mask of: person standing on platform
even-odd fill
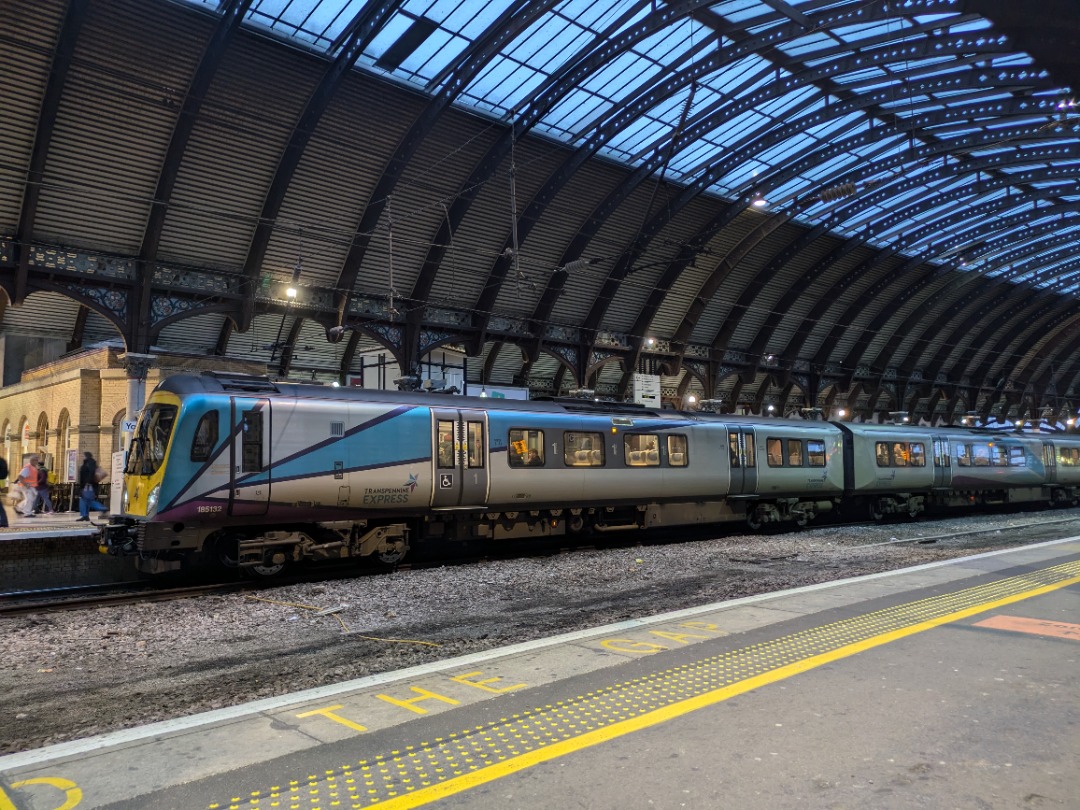
[[[18,510],[23,517],[33,517],[36,503],[38,496],[37,490],[38,472],[38,456],[32,455],[27,460],[16,481],[24,495],[24,499]]]
[[[96,486],[100,482],[99,467],[91,452],[87,451],[84,454],[84,461],[80,468],[79,476],[80,496],[80,516],[77,521],[89,521],[89,511],[94,510],[106,511],[107,507],[98,501],[96,495]]]
[[[55,510],[50,495],[50,486],[48,478],[48,470],[43,461],[39,460],[37,465],[38,469],[38,479],[36,487],[38,502],[40,507],[39,511],[44,514],[54,514]]]

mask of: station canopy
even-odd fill
[[[513,382],[554,394],[577,386],[625,397],[634,371],[659,372],[672,400],[695,394],[761,407],[767,402],[920,410],[926,418],[978,408],[1062,415],[1077,402],[1080,266],[1080,112],[1072,88],[1080,71],[1080,9],[1062,0],[1032,6],[999,0],[608,0],[163,0],[107,4],[99,0],[25,2],[28,30],[14,52],[29,84],[25,132],[0,134],[9,166],[0,180],[0,234],[7,234],[8,329],[65,296],[59,330],[78,344],[119,332],[130,350],[208,351],[265,360],[278,375],[345,379],[360,356],[386,349],[406,371],[452,348],[465,352],[471,382]],[[107,290],[127,296],[123,314],[63,282],[95,261],[121,267]],[[40,258],[49,249],[71,253],[66,266]],[[126,152],[133,176],[118,177]]]

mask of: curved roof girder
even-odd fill
[[[207,44],[187,88],[159,173],[139,252],[140,268],[136,294],[137,302],[132,309],[133,321],[131,330],[136,352],[148,352],[153,341],[149,317],[155,268],[160,242],[178,174],[203,103],[231,42],[239,31],[252,0],[227,0],[221,20]],[[223,322],[217,345],[227,344],[235,323],[231,317]]]
[[[303,111],[293,127],[279,159],[277,167],[263,201],[263,205],[249,246],[242,273],[247,285],[254,285],[262,269],[263,262],[281,207],[308,143],[341,84],[365,48],[404,0],[386,0],[382,2],[365,3],[348,27],[349,35],[336,56],[326,69],[316,88],[309,97]],[[254,316],[254,295],[244,297],[239,319],[241,332],[248,329]]]
[[[1007,282],[1005,277],[999,275],[988,277],[992,283],[982,285],[973,290],[966,290],[960,300],[949,303],[947,317],[929,319],[919,340],[924,343],[941,343],[943,355],[939,354],[942,364],[951,351],[951,342],[955,334],[968,334],[971,324],[957,322],[957,318],[964,307],[974,302],[978,303],[988,297],[994,298],[988,306],[995,306],[998,298],[1014,289],[1015,285],[1004,287],[997,286],[996,281]],[[870,364],[876,367],[883,368],[892,364],[893,349],[900,348],[886,346]],[[1030,239],[1037,239],[1054,227],[1054,223],[1043,223],[1030,231]],[[987,277],[974,272],[957,274],[960,278],[986,281]],[[934,378],[941,369],[937,363],[932,363],[926,372]],[[897,331],[901,334],[910,334],[910,327],[914,325],[906,322]],[[939,336],[946,328],[951,330],[949,337],[939,341]],[[907,367],[912,352],[902,365]],[[926,337],[928,331],[930,336]]]
[[[852,368],[862,362],[862,355],[868,342],[865,338],[855,344],[854,348],[843,364]],[[951,331],[948,337],[941,339],[935,333],[931,340],[943,342],[943,345],[947,345],[959,331],[959,326],[941,320],[935,322],[930,328],[940,330],[951,327]],[[841,322],[846,320],[868,303],[864,296],[839,317]],[[881,312],[896,311],[900,304],[899,299],[908,297],[905,293],[885,303]],[[979,230],[983,233],[992,232],[1001,227],[1000,223],[989,219]],[[858,351],[858,356],[854,353]]]
[[[875,296],[880,295],[882,285],[878,282],[856,300],[840,317],[819,351],[818,358],[826,348],[831,354],[832,347],[839,341],[840,333],[844,327],[840,325],[851,321],[855,315],[869,307]],[[894,313],[915,291],[914,287],[903,290],[891,300],[884,302],[878,316],[874,319],[872,329],[877,331],[884,327],[890,313]],[[853,368],[859,365],[870,340],[869,336],[864,332],[842,363],[844,367]],[[996,231],[1009,226],[1008,220],[1017,218],[1024,215],[1014,215],[1004,219],[988,219],[984,217],[980,224],[971,231],[979,236]],[[966,221],[969,215],[968,211],[953,212],[949,219],[939,224],[950,228]],[[924,256],[914,258],[904,266],[908,271],[926,260]],[[1056,207],[1053,211],[1080,209],[1080,202]],[[992,213],[991,204],[986,204],[985,211]],[[938,275],[943,271],[935,268],[932,275]],[[822,364],[827,361],[827,357],[816,361]],[[1028,217],[1024,216],[1021,222],[1026,222]],[[935,248],[935,255],[940,252]],[[916,282],[921,285],[924,281]]]
[[[1056,379],[1052,379],[1058,389],[1063,392],[1061,396],[1067,397],[1071,396],[1080,374],[1080,330],[1077,330],[1076,336],[1070,341],[1062,346],[1058,354],[1067,358],[1072,358],[1072,361],[1058,368],[1056,372]],[[1049,371],[1053,371],[1052,365]]]
[[[712,0],[683,0],[667,4],[663,11],[652,13],[626,30],[619,30],[621,21],[617,21],[608,28],[616,32],[611,36],[600,36],[583,48],[547,79],[525,103],[521,113],[513,122],[514,126],[494,145],[475,167],[467,182],[461,187],[425,258],[411,297],[415,300],[425,300],[440,266],[450,234],[460,225],[479,190],[493,174],[509,152],[514,139],[521,133],[529,130],[574,86],[605,66],[616,55]],[[509,267],[509,261],[500,258],[495,263],[483,288],[494,292],[482,295],[473,308],[479,312],[482,320],[479,327],[481,341],[500,285]],[[649,89],[660,80],[655,79],[635,91],[643,100],[637,102],[644,110],[658,103],[669,91],[655,97]],[[633,120],[636,111],[628,104],[617,105],[613,119]],[[709,62],[701,62],[685,75],[686,80],[703,73]],[[578,258],[579,254],[565,257],[560,266]],[[590,154],[588,144],[575,154]],[[567,164],[576,163],[579,158],[572,155]],[[567,173],[567,168],[560,168],[555,174]]]
[[[453,101],[477,74],[499,51],[502,45],[518,36],[535,19],[548,11],[558,0],[514,0],[500,16],[465,50],[456,63],[452,77],[428,103],[400,141],[394,153],[386,162],[362,215],[336,282],[338,322],[342,323],[350,295],[371,239],[385,210],[387,200],[407,167],[409,160]]]
[[[30,268],[30,246],[33,238],[50,146],[55,129],[59,110],[80,32],[87,15],[90,0],[70,0],[58,33],[53,52],[53,57],[38,119],[24,186],[25,190],[15,237],[17,256],[14,296],[11,302],[17,305],[22,303],[28,293],[28,284]]]
[[[664,211],[639,230],[639,235],[635,245],[627,248],[623,256],[609,274],[583,326],[590,331],[596,329],[625,274],[653,237],[691,200],[703,192],[714,176],[720,176],[727,171],[729,165],[741,163],[747,157],[738,150],[754,145],[766,148],[778,140],[783,140],[807,125],[804,118],[789,123],[778,131],[774,130],[763,138],[765,144],[753,144],[759,131],[755,131],[731,150],[719,164],[715,164],[697,181],[688,187],[670,202]],[[995,112],[1000,112],[1002,108],[1011,109],[1011,104],[995,103],[979,107],[981,114],[988,114],[991,109]],[[957,115],[957,107],[940,113],[940,117],[947,119]],[[1019,100],[1015,102],[1017,109],[1028,106],[1031,102]],[[855,141],[865,140],[865,134],[851,139]],[[1039,101],[1039,106],[1050,103]],[[823,183],[823,187],[828,187],[831,183]],[[810,117],[815,118],[820,114],[815,113]]]
[[[1049,343],[1036,353],[1028,365],[1032,369],[1024,375],[1030,382],[1031,387],[1038,392],[1041,400],[1045,400],[1050,387],[1055,387],[1055,399],[1057,396],[1055,383],[1062,375],[1062,369],[1055,367],[1055,360],[1059,357],[1073,357],[1080,348],[1080,329],[1076,329],[1071,339],[1063,341],[1055,346]],[[1062,330],[1069,329],[1074,324],[1068,324]]]
[[[1048,334],[1052,334],[1062,328],[1062,324],[1070,322],[1077,314],[1075,302],[1066,299],[1048,301],[1034,312],[1030,306],[1013,317],[1014,326],[1006,326],[999,340],[989,346],[983,361],[973,372],[973,379],[984,379],[1002,373],[1003,366],[1009,357],[1017,358],[1018,367],[1012,370],[1020,376],[1030,361],[1029,355],[1034,349],[1036,344]]]
[[[1032,302],[1030,290],[1026,290],[999,279],[993,279],[988,283],[969,290],[958,300],[947,303],[945,310],[936,320],[947,323],[948,337],[940,337],[941,329],[936,330],[929,328],[923,330],[916,342],[925,346],[937,346],[937,351],[924,368],[924,378],[935,379],[942,375],[953,380],[953,375],[946,373],[945,366],[951,356],[957,357],[950,370],[960,364],[968,349],[960,349],[962,340],[970,347],[985,345],[985,341],[1001,327],[996,315],[1002,310],[1011,311],[1016,299]],[[921,354],[911,350],[900,366],[901,373],[912,371],[921,359]]]
[[[692,140],[698,130],[710,129],[767,100],[780,97],[794,88],[857,68],[862,70],[868,63],[883,62],[897,58],[894,48],[860,50],[858,56],[850,55],[836,63],[828,63],[778,81],[720,109],[718,118],[708,114],[696,117],[690,123],[685,133],[679,133],[684,140]],[[791,123],[772,135],[760,148],[767,148],[809,127],[843,112],[850,106],[852,110],[878,106],[882,103],[895,100],[895,87],[861,97],[853,96],[849,101],[830,107],[827,113],[818,112]],[[979,81],[978,75],[940,78],[914,83],[907,90],[913,92],[971,87],[983,92],[987,89]],[[711,175],[722,176],[729,166],[737,165],[748,157],[739,151],[748,147],[770,130],[772,123],[767,123],[731,146],[729,156],[725,163],[710,170]],[[498,259],[484,286],[485,298],[478,300],[475,308],[482,313],[490,312],[501,281],[505,278],[509,263],[507,259]],[[598,297],[598,304],[586,319],[585,328],[591,332],[602,319],[608,298],[603,288]],[[1005,72],[1019,86],[1029,87],[1040,82],[1028,71]],[[652,176],[653,163],[658,166],[667,147],[666,142],[656,147],[650,163],[650,170],[644,177]],[[687,84],[687,77],[677,73],[670,86],[669,95]],[[637,258],[630,256],[622,261],[622,267],[616,267],[609,276],[624,274]],[[950,45],[960,50],[971,47],[967,38],[959,37]],[[621,200],[628,196],[630,190],[620,187],[611,196]],[[820,153],[808,146],[804,151],[808,157],[820,158]],[[810,107],[818,101],[807,98],[799,107]],[[581,255],[566,251],[567,262]],[[951,120],[955,115],[944,114],[942,121]],[[647,242],[655,235],[644,232],[644,238]],[[856,128],[860,122],[851,122],[850,128]],[[630,177],[635,178],[644,173],[634,172]],[[603,204],[599,208],[611,210],[611,206]],[[612,133],[604,133],[604,140],[609,139]],[[620,126],[625,123],[621,118],[615,122]],[[864,134],[860,140],[864,143],[868,136]],[[995,102],[994,107],[1000,110],[1000,103]],[[888,118],[900,121],[889,113]],[[589,220],[597,221],[595,213]],[[553,196],[558,188],[548,192]],[[914,128],[914,122],[906,125]],[[559,186],[566,182],[560,179]]]
[[[1027,352],[1042,338],[1039,334],[1032,334],[1032,330],[1045,327],[1052,331],[1066,329],[1077,317],[1076,312],[1040,312],[1033,316],[1026,331],[1028,335],[1023,340],[1024,351],[1018,353],[1010,352],[1012,356],[1026,356]],[[1022,394],[1016,390],[1010,391],[1006,389],[1017,387],[1016,377],[1004,376],[999,378],[984,407],[984,413],[988,413],[1004,394],[1008,402],[1015,402]],[[979,379],[988,380],[993,379],[998,374],[988,372]],[[1021,392],[1027,385],[1026,381],[1020,386]],[[981,368],[987,368],[985,363]]]
[[[955,354],[960,341],[957,336],[968,335],[970,346],[983,346],[996,326],[991,312],[1003,305],[1011,306],[1008,299],[1014,289],[1029,300],[1032,292],[1030,286],[1012,284],[1003,276],[995,276],[992,280],[1010,284],[1004,288],[996,288],[988,285],[950,306],[953,316],[946,319],[936,319],[923,330],[931,334],[922,341],[928,344],[939,344],[938,351],[926,366],[925,375],[934,379],[944,371],[949,358]],[[951,366],[959,366],[965,353],[961,352]],[[986,325],[980,330],[975,330],[982,321]],[[944,337],[939,337],[947,328],[949,333]],[[967,315],[963,315],[964,308],[969,311]]]
[[[744,290],[738,302],[732,311],[733,315],[727,318],[712,342],[715,349],[722,352],[741,322],[743,315],[749,309],[753,302],[765,289],[765,285],[751,282]],[[820,262],[785,292],[782,302],[786,304],[785,310],[829,267]],[[796,254],[788,246],[766,266],[766,277],[769,268],[778,269],[778,262],[790,260]],[[1048,171],[1045,175],[1043,169],[1035,170],[1029,175],[1025,174],[1027,180],[1037,180],[1052,173],[1049,168],[1042,167]],[[811,244],[816,238],[807,239],[803,237],[798,240],[800,246]],[[861,236],[851,240],[861,244],[865,242],[865,237]],[[756,346],[762,339],[757,335],[751,345]],[[1013,184],[1003,177],[999,182],[1006,185]],[[775,329],[777,321],[774,321],[768,331]],[[816,229],[807,233],[807,237],[814,233]],[[827,227],[820,224],[818,228]]]

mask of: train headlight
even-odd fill
[[[160,484],[152,488],[147,497],[146,510],[146,516],[149,517],[155,513],[157,508],[160,491]]]

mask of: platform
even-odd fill
[[[1080,537],[706,606],[584,631],[0,758],[0,809],[105,808],[211,810],[368,808],[622,808],[933,808],[1077,807],[1080,778]]]

